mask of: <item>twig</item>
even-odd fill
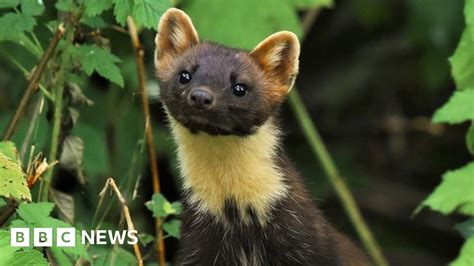
[[[41,77],[45,70],[49,60],[54,52],[61,38],[64,34],[65,30],[63,24],[60,24],[48,47],[46,51],[43,55],[28,84],[27,88],[24,93],[21,100],[19,105],[16,110],[16,111],[3,135],[3,140],[9,140],[12,136],[20,119],[25,111],[31,97],[37,89],[39,81]]]
[[[107,181],[106,186],[103,191],[104,192],[110,186],[115,193],[121,205],[123,214],[127,223],[127,226],[128,230],[135,230],[135,228],[131,217],[130,212],[125,200],[117,186],[113,178],[108,178]],[[134,251],[137,258],[137,262],[139,266],[143,266],[143,260],[140,249],[138,245],[138,243],[137,243],[133,245],[133,247]]]
[[[340,174],[319,133],[299,95],[296,87],[289,93],[289,104],[312,149],[313,152],[321,164],[343,207],[351,222],[358,234],[366,250],[376,265],[383,266],[388,265],[387,261],[383,255],[380,247],[376,241],[371,231],[364,220],[352,194],[348,186],[343,178]],[[306,35],[311,25],[315,20],[318,13],[317,9],[313,9],[307,13],[303,20],[304,30],[304,35]],[[303,35],[302,40],[305,39]]]
[[[141,95],[146,124],[145,128],[146,138],[149,154],[150,167],[153,179],[153,189],[154,193],[160,192],[159,176],[155,150],[154,145],[152,128],[149,122],[150,114],[148,98],[146,87],[146,78],[144,62],[144,52],[141,46],[134,20],[130,15],[127,19],[127,24],[131,39],[135,52],[135,58],[136,62],[139,86],[139,91]],[[165,266],[165,257],[163,233],[161,227],[161,221],[158,217],[155,221],[155,226],[157,246],[157,250],[159,261],[161,266]]]

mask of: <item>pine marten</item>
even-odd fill
[[[294,82],[298,69],[300,46],[295,34],[285,31],[275,33],[264,40],[250,52],[231,48],[208,42],[200,42],[190,18],[182,11],[171,8],[160,19],[156,41],[155,63],[161,96],[178,149],[179,164],[184,184],[181,234],[178,261],[182,265],[368,265],[365,255],[349,240],[332,227],[313,203],[300,177],[281,148],[281,134],[278,125],[277,111]]]

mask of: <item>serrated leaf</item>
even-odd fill
[[[458,89],[465,89],[469,88],[474,89],[474,68],[472,67],[474,64],[474,52],[471,50],[474,45],[474,36],[467,27],[463,33],[460,41],[453,55],[449,58],[452,68],[452,75],[456,83]]]
[[[176,238],[179,238],[180,234],[181,221],[176,219],[172,220],[163,224],[163,228],[165,232],[166,232],[170,235]]]
[[[36,250],[23,250],[18,247],[10,247],[10,232],[4,230],[0,230],[0,265],[7,265],[16,266],[31,265],[44,266],[49,265],[42,253]]]
[[[262,41],[271,34],[281,30],[293,31],[296,35],[301,36],[302,32],[298,15],[298,11],[290,1],[272,0],[262,0],[258,1],[250,0],[229,0],[223,5],[221,0],[200,0],[198,1],[187,1],[183,2],[183,8],[190,16],[199,33],[201,39],[212,41],[233,47],[247,49],[253,49],[258,43]]]
[[[153,217],[157,217],[164,218],[170,215],[179,215],[181,212],[182,207],[180,202],[177,202],[171,203],[160,193],[155,193],[152,198],[152,200],[146,203],[147,208],[153,212]]]
[[[466,239],[470,237],[474,237],[474,218],[472,218],[462,223],[457,224],[455,227]]]
[[[13,256],[12,260],[9,263],[4,265],[19,266],[31,265],[40,266],[47,266],[49,265],[48,261],[44,257],[42,253],[36,250],[23,250],[25,251],[16,252]]]
[[[467,132],[466,137],[466,144],[469,151],[473,156],[474,154],[474,122],[472,122]]]
[[[154,29],[157,27],[159,19],[164,12],[170,7],[169,1],[165,0],[158,1],[154,0],[135,0],[135,4],[133,8],[133,17],[136,21],[136,22],[145,27],[150,29]]]
[[[133,0],[114,0],[114,15],[116,20],[120,25],[124,26],[126,23],[127,16],[132,16],[133,10]]]
[[[8,13],[0,17],[0,25],[2,25],[0,28],[0,41],[4,40],[8,40],[15,41],[21,39],[21,35],[26,31],[32,30],[36,24],[36,20],[32,17],[17,13]]]
[[[42,14],[44,12],[45,8],[44,4],[43,4],[42,0],[21,0],[21,10],[24,15],[31,16],[38,16]]]
[[[153,212],[153,217],[166,217],[167,214],[166,213],[164,209],[165,202],[166,203],[170,204],[169,203],[162,194],[158,193],[156,193],[152,196],[152,200],[146,203],[147,208]]]
[[[112,54],[112,53],[102,48],[95,45],[83,45],[75,49],[75,55],[77,59],[80,63],[82,68],[86,73],[86,74],[91,75],[94,71],[103,77],[113,82],[123,88],[124,81],[119,69],[116,64],[116,63],[120,62],[120,59]]]
[[[35,227],[50,227],[54,229],[59,228],[69,228],[73,227],[73,226],[63,221],[50,217],[50,214],[54,207],[54,204],[47,202],[40,202],[38,203],[20,204],[17,211],[18,214],[21,218],[30,228]],[[55,249],[65,254],[72,256],[76,259],[80,257],[90,261],[90,257],[88,254],[84,245],[80,241],[81,237],[78,231],[76,229],[76,243],[75,247],[56,247]],[[11,223],[16,225],[17,227],[19,222],[15,221]]]
[[[4,154],[0,152],[0,195],[9,198],[13,198],[17,200],[23,200],[21,199],[31,200],[31,195],[25,179],[25,176],[19,164],[8,157]]]
[[[18,215],[25,221],[29,223],[38,224],[38,225],[43,224],[46,222],[54,207],[54,204],[49,202],[40,202],[36,203],[22,204],[18,207],[17,211]]]
[[[461,249],[460,254],[456,259],[456,260],[450,263],[451,266],[470,266],[474,265],[474,255],[473,257],[474,251],[474,237],[469,237],[464,244]]]
[[[85,0],[84,3],[86,8],[85,11],[86,16],[94,17],[111,8],[113,3],[112,0]]]
[[[58,0],[55,5],[55,6],[58,10],[66,12],[71,11],[76,8],[77,8],[77,6],[74,1],[75,0]]]
[[[446,103],[436,111],[433,117],[433,122],[437,123],[442,122],[450,123],[452,124],[459,123],[470,120],[474,120],[474,89],[467,89],[465,90],[459,90],[455,91],[448,101],[447,103]]]
[[[19,0],[0,0],[0,8],[10,8],[15,7],[19,4]]]
[[[4,141],[0,142],[0,153],[2,153],[7,156],[10,160],[14,161],[18,161],[18,155],[16,147],[14,143],[10,141]]]
[[[474,213],[466,213],[467,209],[460,209],[460,207],[470,203],[473,207],[474,199],[474,161],[459,169],[447,172],[443,175],[441,184],[437,186],[433,193],[429,195],[427,199],[424,200],[420,206],[428,206],[432,209],[440,212],[444,214],[449,214],[456,210],[468,214],[474,215]]]

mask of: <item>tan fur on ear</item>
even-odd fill
[[[273,86],[275,89],[274,93],[281,97],[287,94],[291,90],[298,72],[299,63],[300,45],[297,37],[294,33],[287,31],[281,31],[271,35],[257,45],[255,49],[250,52],[250,56],[256,60],[257,64],[261,67],[269,81],[270,82],[278,82]]]
[[[198,35],[193,25],[191,20],[187,14],[180,10],[175,8],[169,8],[162,16],[159,22],[158,29],[155,39],[156,48],[155,53],[155,64],[158,69],[165,69],[177,55],[183,52],[187,49],[199,43]]]

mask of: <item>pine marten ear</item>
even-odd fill
[[[156,49],[155,52],[155,62],[163,60],[168,61],[173,59],[177,55],[189,48],[199,43],[198,35],[189,16],[179,9],[173,8],[169,8],[162,16],[159,22],[158,28],[158,32],[155,38]],[[165,63],[164,61],[159,63]]]
[[[291,90],[298,72],[300,45],[297,37],[294,33],[286,31],[283,31],[272,34],[256,46],[253,51],[250,52],[250,56],[256,61],[270,81],[277,82],[275,92],[281,96],[286,95]]]

